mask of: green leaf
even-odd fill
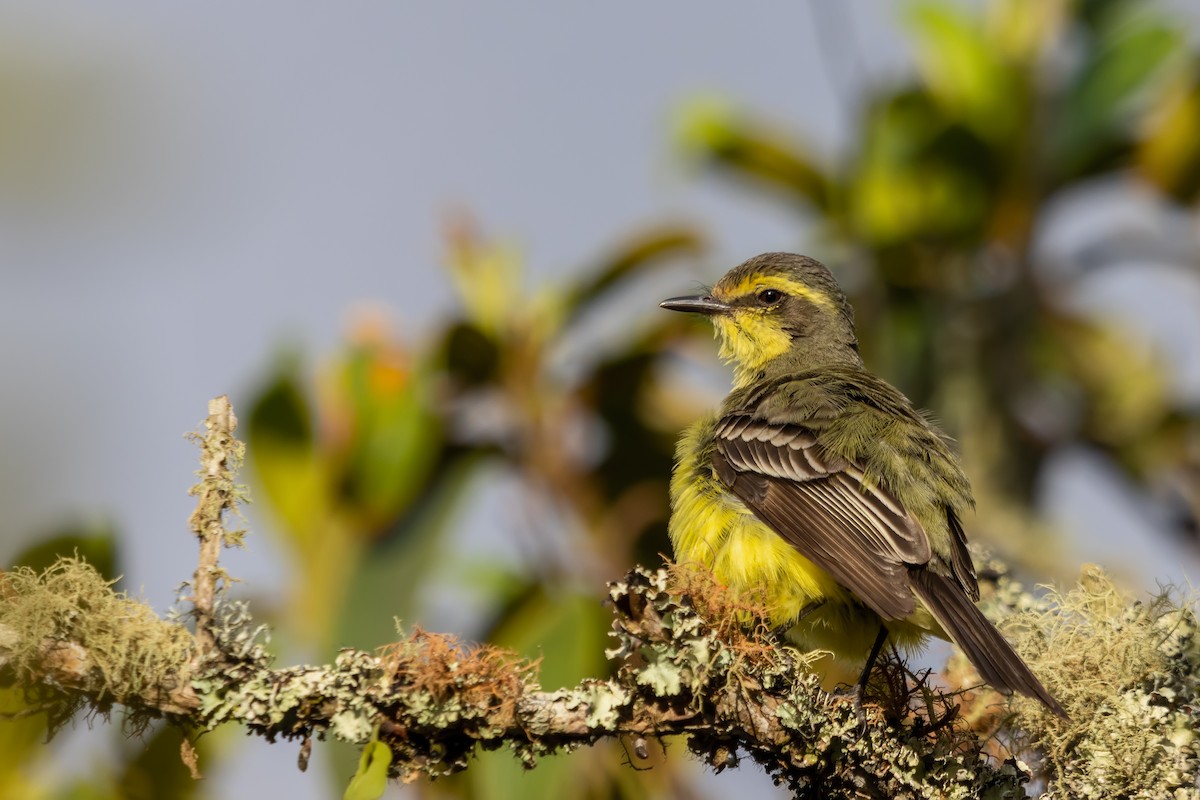
[[[344,471],[342,497],[362,519],[368,534],[379,525],[387,524],[406,509],[428,482],[429,473],[441,451],[442,438],[441,419],[431,406],[432,374],[429,368],[417,365],[401,375],[372,348],[361,348],[349,356],[345,366],[344,381],[353,414],[354,434]]]
[[[312,409],[300,377],[298,359],[295,355],[286,354],[277,360],[271,377],[262,391],[253,399],[247,424],[248,462],[254,472],[260,490],[255,495],[265,499],[281,523],[278,527],[291,544],[302,551],[307,550],[329,518],[331,503],[328,466],[316,451]]]
[[[737,175],[769,188],[782,191],[786,196],[828,211],[832,202],[832,187],[831,180],[800,143],[792,137],[746,118],[722,98],[700,97],[686,102],[676,114],[674,139],[677,147],[685,156],[726,169]]]
[[[299,376],[299,357],[294,353],[284,353],[276,359],[273,374],[265,387],[252,402],[248,425],[251,437],[258,438],[269,438],[300,448],[312,447],[314,437],[311,410]]]
[[[1148,116],[1147,131],[1140,145],[1137,159],[1141,174],[1162,191],[1181,203],[1193,203],[1200,195],[1200,82],[1179,81],[1162,94]]]
[[[629,239],[587,273],[585,277],[568,290],[564,303],[569,319],[587,310],[609,290],[630,276],[644,272],[671,258],[688,255],[698,255],[704,248],[702,234],[692,226],[680,225],[663,225],[642,232]]]
[[[451,228],[446,266],[464,306],[467,320],[492,336],[500,336],[509,326],[513,318],[514,310],[522,306],[523,299],[520,295],[524,276],[523,261],[517,248],[509,244],[482,241],[468,225],[460,224]]]
[[[1039,62],[1046,50],[1061,33],[1069,18],[1063,2],[1029,2],[1025,0],[993,0],[985,11],[987,36],[992,46],[996,48],[998,57],[1024,71],[1039,69]]]
[[[1108,15],[1087,52],[1085,62],[1062,100],[1050,144],[1052,163],[1064,178],[1085,175],[1105,166],[1115,153],[1125,147],[1136,118],[1137,103],[1148,99],[1146,90],[1167,64],[1180,54],[1184,40],[1179,30],[1162,19],[1136,8],[1126,13]]]
[[[995,46],[986,36],[980,21],[962,5],[941,0],[924,0],[911,4],[904,18],[916,41],[915,52],[922,76],[932,95],[947,112],[969,124],[976,133],[1000,145],[1006,145],[1015,131],[1025,110],[1016,74],[1003,63]]]
[[[951,237],[974,239],[982,233],[994,200],[999,164],[990,149],[968,128],[947,118],[938,104],[926,92],[912,91],[886,97],[868,112],[863,150],[855,165],[857,171],[851,176],[848,211],[853,230],[874,247],[885,247],[918,240],[945,239]]]
[[[362,750],[357,771],[351,780],[343,796],[343,800],[377,800],[387,789],[388,771],[392,757],[391,749],[377,739],[368,743]]]

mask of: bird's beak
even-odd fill
[[[709,315],[728,313],[732,308],[728,305],[716,300],[711,296],[686,296],[667,299],[660,303],[660,307],[668,310],[684,312],[692,312]]]

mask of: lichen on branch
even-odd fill
[[[610,587],[615,645],[608,653],[623,664],[613,679],[584,681],[576,687],[548,692],[539,687],[534,666],[489,647],[467,647],[451,637],[418,631],[376,653],[345,650],[331,666],[252,670],[233,684],[222,684],[222,674],[214,673],[196,684],[203,703],[199,715],[207,725],[236,721],[269,738],[328,736],[363,744],[374,734],[393,750],[393,773],[405,780],[449,774],[468,767],[476,748],[506,748],[532,769],[540,757],[620,735],[644,739],[686,735],[688,748],[719,769],[733,766],[744,753],[803,796],[854,797],[865,786],[877,787],[886,797],[922,797],[935,785],[941,797],[1018,796],[1027,775],[1015,762],[996,764],[980,758],[980,742],[952,724],[939,724],[919,703],[898,718],[872,706],[864,724],[850,702],[825,694],[808,666],[810,655],[779,645],[764,630],[752,635],[723,618],[710,622],[696,608],[712,604],[680,593],[669,569],[636,569]],[[934,702],[932,716],[953,714],[946,704]]]
[[[1000,575],[988,604],[1003,621],[1001,628],[1070,714],[1073,722],[1060,725],[1037,702],[1015,697],[1009,713],[998,718],[994,712],[1000,697],[986,688],[975,693],[965,706],[965,714],[984,732],[1002,730],[1011,749],[1031,755],[1049,784],[1044,797],[1101,800],[1109,798],[1200,800],[1200,739],[1197,735],[1197,715],[1200,711],[1200,631],[1193,599],[1169,587],[1141,599],[1122,589],[1099,567],[1084,565],[1076,586],[1068,590],[1050,589],[1036,596],[1006,575]],[[972,681],[970,665],[959,654],[949,667],[959,680]]]
[[[614,677],[547,692],[538,684],[537,665],[496,649],[417,629],[379,651],[342,650],[331,664],[277,668],[246,603],[227,598],[217,555],[241,535],[225,531],[224,519],[244,494],[235,481],[243,446],[233,437],[236,421],[226,398],[214,400],[201,442],[203,469],[192,526],[202,544],[194,588],[196,634],[116,591],[94,569],[76,559],[63,559],[40,574],[25,568],[0,573],[0,686],[18,682],[58,726],[82,706],[106,713],[115,703],[131,708],[135,723],[160,715],[199,733],[228,723],[269,739],[299,739],[303,764],[316,737],[390,748],[392,776],[406,781],[434,778],[468,768],[477,749],[507,749],[530,769],[544,756],[623,736],[633,759],[643,758],[649,740],[675,737],[718,772],[749,758],[802,798],[1020,798],[1033,774],[1046,784],[1048,797],[1158,797],[1165,787],[1179,800],[1200,800],[1195,720],[1200,654],[1194,602],[1165,593],[1143,602],[1123,594],[1098,570],[1087,570],[1074,590],[1033,595],[989,564],[991,591],[985,605],[1073,718],[1067,723],[1018,698],[1010,705],[988,689],[947,693],[893,659],[883,666],[861,717],[852,703],[822,691],[812,668],[815,655],[786,646],[761,624],[763,610],[733,597],[707,574],[676,566],[636,569],[609,585],[613,644],[606,654],[619,664]],[[978,684],[966,660],[957,660],[946,674],[952,687]]]
[[[245,445],[234,436],[238,421],[227,396],[223,395],[209,401],[204,434],[192,433],[189,437],[200,445],[201,453],[200,481],[188,493],[198,498],[196,508],[187,522],[200,541],[199,563],[192,582],[192,599],[196,624],[197,654],[200,659],[220,657],[212,631],[216,601],[221,582],[228,581],[228,575],[217,565],[222,547],[242,546],[244,535],[242,530],[227,530],[224,524],[225,513],[238,514],[238,503],[246,497],[245,489],[236,483],[236,475],[244,457]]]
[[[621,734],[643,739],[687,734],[688,748],[718,768],[733,766],[742,752],[801,793],[820,790],[825,797],[852,796],[863,785],[881,786],[891,797],[924,797],[922,786],[936,785],[945,797],[973,797],[1000,786],[1015,792],[1026,777],[1016,764],[988,764],[950,725],[935,734],[928,718],[918,713],[897,721],[872,708],[863,726],[850,703],[826,696],[805,666],[807,656],[719,620],[708,622],[696,608],[712,605],[679,593],[668,570],[637,569],[610,586],[615,644],[609,654],[623,663],[615,677],[548,692],[539,687],[534,666],[489,647],[469,647],[448,636],[417,631],[376,653],[345,650],[329,665],[272,668],[246,617],[217,610],[215,633],[223,647],[240,642],[242,656],[223,668],[191,673],[189,640],[182,627],[156,619],[149,608],[116,593],[86,565],[67,559],[36,578],[24,570],[4,576],[4,594],[21,600],[5,604],[0,626],[13,633],[0,642],[0,655],[27,685],[47,685],[96,706],[117,701],[146,712],[157,711],[201,730],[232,722],[269,739],[329,737],[362,744],[374,731],[394,751],[393,774],[403,779],[442,775],[467,768],[477,746],[508,749],[531,768],[542,755],[569,750]],[[88,679],[65,681],[29,642],[46,640],[96,648],[76,674]],[[103,620],[136,621],[100,646],[92,631]],[[38,617],[23,609],[45,602],[54,597],[53,623],[35,626],[18,621]],[[174,646],[160,650],[146,632],[168,635]],[[195,694],[187,704],[170,700],[173,689]],[[113,672],[112,663],[127,664],[128,672]],[[86,589],[72,588],[89,572]]]
[[[113,590],[111,583],[89,565],[76,559],[61,559],[40,574],[24,566],[0,574],[0,677],[7,673],[32,692],[49,714],[51,731],[69,719],[72,713],[84,704],[105,712],[116,702],[135,711],[135,719],[163,715],[185,717],[200,705],[191,685],[191,665],[196,643],[183,625],[160,619],[149,606]]]

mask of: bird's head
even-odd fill
[[[707,295],[671,298],[659,304],[665,309],[706,314],[712,321],[721,343],[720,356],[735,366],[735,385],[741,387],[773,372],[834,363],[860,363],[851,306],[826,267],[812,258],[788,253],[764,253],[737,266],[720,279]]]

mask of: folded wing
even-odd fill
[[[722,420],[717,429],[717,451],[714,460],[720,479],[749,507],[802,554],[822,568],[884,619],[904,618],[915,610],[915,602],[907,568],[926,564],[931,558],[930,542],[922,526],[887,491],[866,482],[860,467],[824,452],[811,432],[799,426],[771,424],[749,416],[733,415]]]

